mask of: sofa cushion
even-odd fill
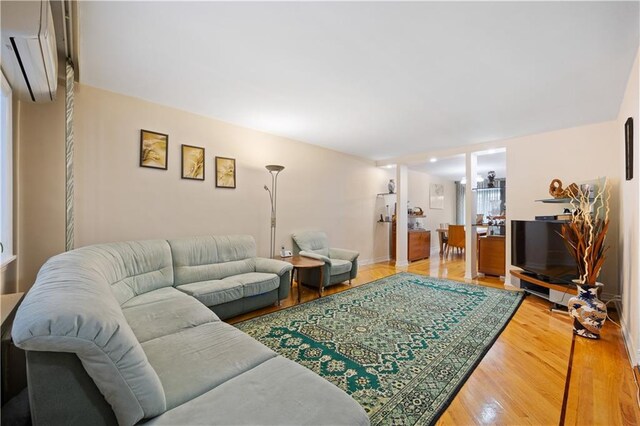
[[[217,280],[205,281],[182,285],[176,288],[193,297],[206,306],[213,306],[243,298],[243,285],[239,282],[230,278],[223,280]]]
[[[352,262],[344,260],[338,259],[331,259],[331,268],[330,273],[332,276],[350,272],[352,268]]]
[[[232,280],[240,283],[243,287],[243,297],[248,297],[266,293],[278,288],[280,284],[280,279],[278,275],[270,273],[252,272],[233,276],[224,280]]]
[[[168,409],[180,405],[253,368],[276,355],[273,351],[232,326],[222,322],[216,322],[203,325],[147,342],[142,345],[151,364],[158,373],[164,389]]]
[[[177,286],[197,282],[223,279],[230,276],[255,271],[256,246],[253,237],[246,235],[238,235],[236,236],[206,236],[172,240],[168,241],[172,252],[175,278],[173,283]]]
[[[145,425],[257,425],[369,425],[369,419],[363,408],[343,391],[309,370],[292,361],[279,356],[264,362],[252,369],[229,380],[202,395],[155,418],[149,420]]]
[[[156,300],[152,302],[139,304],[123,308],[124,315],[140,343],[206,323],[220,320],[213,312],[195,299],[175,289],[173,297]]]
[[[30,351],[69,352],[76,354],[87,372],[112,408],[119,424],[134,424],[143,418],[157,415],[165,411],[165,397],[161,382],[127,321],[111,287],[112,283],[138,269],[133,265],[125,265],[129,256],[122,256],[112,246],[106,249],[102,246],[85,247],[61,254],[49,259],[41,269],[33,286],[27,294],[17,312],[12,331],[13,340],[18,347]],[[142,242],[138,245],[142,250],[149,245]],[[158,278],[157,285],[164,281]],[[137,244],[129,243],[131,248]]]

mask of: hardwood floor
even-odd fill
[[[498,339],[469,378],[438,422],[439,425],[499,424],[504,425],[559,425],[563,404],[566,405],[564,425],[640,425],[640,409],[637,402],[637,390],[619,327],[610,322],[605,323],[601,340],[597,341],[576,337],[570,374],[568,378],[572,339],[571,319],[566,315],[549,312],[550,302],[534,296],[528,296]],[[357,277],[351,286],[361,285],[403,271],[503,288],[503,282],[491,276],[469,281],[464,279],[464,255],[454,255],[443,261],[436,253],[429,259],[412,263],[407,267],[397,268],[390,263],[381,263],[360,267]],[[234,323],[297,304],[297,284],[288,298],[280,307],[270,307],[234,318],[228,322]],[[303,288],[302,303],[319,297],[312,289]],[[349,285],[337,285],[325,290],[326,295],[350,289]],[[564,397],[567,378],[569,383],[566,401]]]

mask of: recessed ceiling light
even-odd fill
[[[433,157],[428,160],[432,163],[433,163],[437,162],[437,158]]]

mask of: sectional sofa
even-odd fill
[[[209,237],[174,240],[140,241],[89,246],[58,255],[47,261],[17,312],[12,333],[15,345],[26,350],[29,394],[33,424],[113,424],[130,425],[141,423],[157,425],[236,424],[369,424],[367,414],[351,397],[313,372],[283,357],[220,319],[276,301],[288,296],[290,265],[284,262],[256,257],[255,242],[251,236]]]

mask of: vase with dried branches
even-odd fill
[[[598,299],[598,293],[603,284],[597,282],[602,267],[609,247],[604,245],[609,227],[609,209],[610,189],[608,183],[605,178],[603,184],[595,188],[589,185],[583,186],[579,192],[570,195],[574,213],[570,222],[563,224],[561,234],[567,248],[577,263],[579,278],[573,281],[577,284],[578,294],[568,300],[569,311],[574,320],[573,328],[575,334],[587,338],[598,339],[607,316],[606,304]],[[592,193],[591,188],[595,189]]]

